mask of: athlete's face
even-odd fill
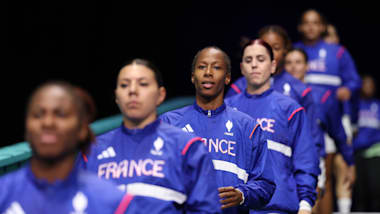
[[[222,52],[216,49],[212,48],[207,48],[202,51],[199,55],[195,65],[194,71],[192,72],[192,76],[191,80],[195,87],[197,95],[208,98],[213,98],[218,96],[223,95],[225,85],[229,84],[230,80],[230,73],[227,72],[227,68],[225,60]]]
[[[362,81],[362,93],[364,96],[369,98],[374,96],[376,88],[375,85],[373,78],[366,76],[368,77],[364,77]]]
[[[164,87],[159,87],[154,75],[154,72],[146,66],[137,64],[130,64],[121,69],[117,81],[117,87],[115,91],[116,98],[116,102],[120,109],[123,114],[124,118],[130,121],[139,123],[148,120],[154,120],[156,117],[156,107],[162,103],[166,95]]]
[[[311,11],[306,12],[302,18],[302,22],[299,26],[299,31],[304,35],[305,39],[309,40],[310,41],[315,41],[319,39],[321,35],[325,30],[325,26],[322,22],[320,15],[315,11],[311,10]]]
[[[279,63],[282,62],[285,55],[287,51],[285,46],[285,42],[281,36],[280,36],[276,33],[272,32],[268,32],[261,37],[261,39],[268,43],[272,48],[274,56],[274,58],[278,64]]]
[[[76,152],[78,146],[78,142],[85,139],[87,132],[87,128],[80,122],[78,110],[77,106],[73,102],[73,98],[61,87],[53,85],[40,89],[32,99],[29,106],[26,118],[26,139],[31,145],[36,157],[52,160],[62,156]]]
[[[243,54],[243,59],[241,63],[241,70],[247,81],[247,83],[255,88],[260,88],[264,85],[268,85],[271,74],[275,72],[276,68],[276,64],[274,60],[272,61],[268,52],[265,47],[259,44],[252,44],[254,45],[247,46]]]
[[[298,51],[292,51],[288,53],[285,58],[285,67],[286,71],[290,73],[291,75],[300,80],[303,81],[305,75],[308,69],[308,66],[303,55],[303,54]]]
[[[339,37],[335,28],[333,25],[328,25],[327,28],[327,34],[324,38],[325,42],[332,44],[338,44],[340,39],[339,38]]]

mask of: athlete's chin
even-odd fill
[[[251,85],[255,86],[262,85],[264,81],[260,80],[262,79],[256,78],[250,78],[252,79],[248,79],[248,83]]]
[[[197,94],[200,96],[206,99],[213,99],[218,96],[221,92],[214,90],[202,90]]]

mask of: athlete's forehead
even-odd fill
[[[129,81],[135,79],[140,79],[138,80],[145,79],[152,80],[156,77],[154,77],[154,72],[146,66],[138,64],[131,64],[122,68],[119,73],[118,79],[119,81],[123,80],[127,80]]]
[[[265,47],[259,44],[254,44],[250,45],[245,48],[243,57],[249,57],[247,56],[254,57],[260,55],[268,56],[269,58],[269,53],[267,51]]]
[[[206,62],[224,62],[223,53],[223,52],[217,49],[210,47],[211,48],[206,48],[202,50],[199,54],[197,61],[197,63]]]

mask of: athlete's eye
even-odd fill
[[[198,67],[197,68],[201,70],[207,69],[206,68],[206,66],[204,65],[198,65]]]
[[[264,62],[265,61],[265,57],[260,55],[260,56],[257,57],[257,60],[260,62]]]
[[[145,82],[140,82],[140,86],[144,86],[144,87],[149,85],[149,83]]]

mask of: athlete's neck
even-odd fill
[[[270,79],[269,79],[263,84],[258,86],[256,85],[247,84],[247,89],[246,89],[248,94],[254,95],[261,94],[268,90],[270,87]]]
[[[310,46],[317,44],[321,39],[319,38],[317,39],[312,40],[304,39],[303,42],[304,44]]]
[[[43,160],[36,158],[32,158],[30,164],[32,173],[39,179],[43,179],[46,180],[50,183],[52,183],[58,180],[64,180],[70,173],[74,167],[76,156],[76,152],[75,154],[73,153],[56,162],[51,162],[44,160]]]
[[[143,119],[138,119],[128,118],[124,117],[123,122],[124,126],[129,129],[141,129],[143,128],[157,119],[157,114],[155,110],[153,113],[152,113],[147,117]]]
[[[196,97],[196,101],[197,105],[201,107],[202,109],[207,110],[214,110],[221,106],[223,103],[223,92],[221,93],[215,97],[205,97],[197,94]]]

